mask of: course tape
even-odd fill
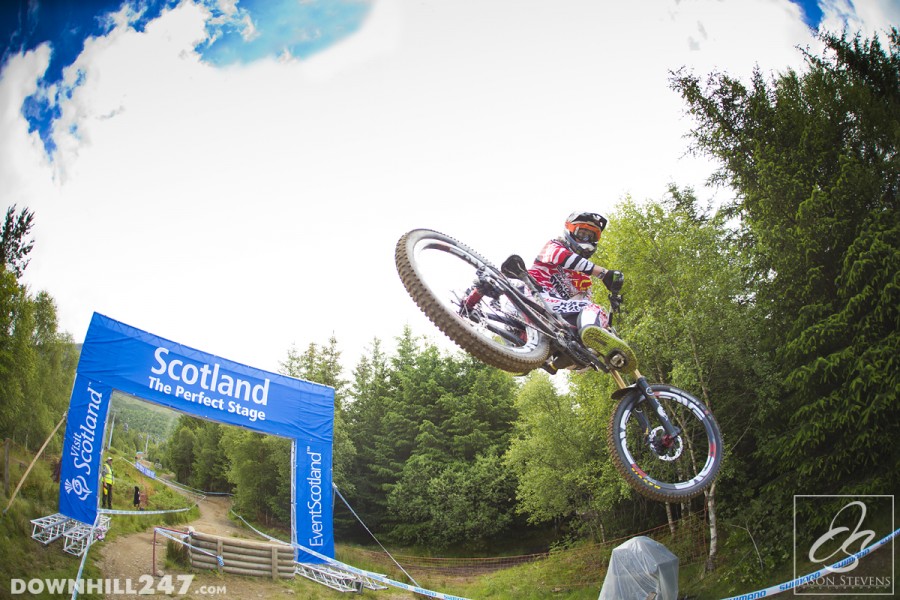
[[[123,457],[119,457],[119,459],[127,463],[146,476],[170,487],[200,496],[233,496],[233,494],[228,492],[213,492],[200,490],[191,487],[184,484],[160,478],[155,475],[155,473],[151,475],[141,469],[134,463]]]
[[[188,511],[198,505],[196,504],[189,507],[177,509],[157,510],[152,511],[140,510],[136,511],[132,510],[102,509],[98,509],[98,513],[102,514],[119,515],[153,515],[175,513]]]
[[[334,491],[357,520],[388,556],[392,561],[411,582],[417,586],[419,585],[417,581],[400,565],[375,536],[374,534],[363,521],[340,492],[335,484],[332,485]]]
[[[117,515],[152,515],[178,513],[188,511],[199,504],[205,497],[199,493],[199,497],[193,506],[179,509],[156,510],[152,511],[140,510],[136,510],[98,509],[98,513],[102,514]],[[153,479],[171,487],[179,488],[179,486],[168,481],[154,477]],[[133,467],[138,468],[135,464],[123,457],[118,458],[127,463]]]
[[[98,514],[91,527],[87,540],[87,544],[84,550],[77,574],[75,580],[75,584],[72,589],[71,600],[77,600],[78,586],[77,584],[81,579],[89,551],[94,542],[94,532],[100,520],[100,515]]]
[[[154,532],[160,535],[185,546],[195,551],[215,558],[220,567],[225,565],[224,558],[221,556],[204,549],[199,548],[192,545],[183,540],[171,535],[164,530],[158,527],[154,528]],[[189,537],[189,534],[185,533],[185,537]]]
[[[259,535],[273,542],[283,545],[287,546],[291,546],[290,542],[287,542],[268,535],[263,532],[258,530],[249,523],[240,515],[234,512],[234,510],[230,510],[231,514],[232,514],[242,521],[246,526]]]
[[[760,590],[722,599],[725,600],[751,600],[781,593],[814,581],[827,574],[842,568],[865,556],[886,544],[900,534],[899,528],[877,542],[855,554],[829,566],[824,567],[819,570],[783,583]]]
[[[322,560],[331,565],[346,571],[351,572],[388,585],[406,590],[415,593],[443,600],[470,600],[463,597],[441,593],[429,590],[416,586],[412,586],[389,578],[383,575],[357,568],[341,562],[298,544],[292,544],[293,547]]]
[[[344,563],[298,544],[291,544],[268,535],[256,529],[243,518],[232,510],[231,512],[251,529],[258,534],[271,541],[298,549],[345,571],[351,572],[361,576],[412,592],[442,600],[469,600],[463,597],[445,594],[410,585],[393,580],[383,575],[360,569]]]

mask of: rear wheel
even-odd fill
[[[653,393],[671,422],[680,432],[673,438],[666,434],[659,416],[649,405],[638,390],[634,390],[621,399],[616,408],[608,429],[608,441],[615,466],[632,487],[641,494],[655,500],[666,502],[680,501],[700,495],[712,484],[720,469],[722,457],[722,440],[720,430],[712,414],[702,402],[682,390],[666,385],[652,385]]]
[[[431,230],[417,229],[402,236],[396,246],[395,259],[398,272],[408,292],[419,307],[437,327],[463,349],[482,361],[497,368],[514,373],[525,373],[543,365],[549,353],[549,343],[541,333],[528,325],[509,300],[502,287],[491,283],[503,277],[490,263],[468,247],[448,236]]]

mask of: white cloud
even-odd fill
[[[839,34],[846,28],[851,35],[859,31],[866,39],[877,35],[882,43],[886,45],[887,41],[885,34],[889,26],[900,27],[900,4],[895,0],[855,0],[851,2],[847,0],[820,0],[820,6],[823,12],[821,27],[825,29]]]
[[[359,32],[307,61],[273,59],[219,70],[201,62],[192,47],[205,36],[206,11],[184,2],[139,33],[121,26],[89,44],[75,65],[86,77],[66,103],[59,126],[60,165],[68,176],[54,188],[24,122],[13,110],[43,68],[37,53],[16,60],[0,81],[2,156],[15,156],[16,183],[2,186],[2,198],[37,210],[36,249],[26,277],[34,289],[47,289],[59,304],[62,326],[80,338],[95,310],[135,326],[224,357],[274,371],[292,343],[324,342],[334,332],[350,367],[374,335],[390,342],[408,321],[417,332],[441,339],[404,293],[393,267],[393,244],[408,228],[431,227],[461,238],[497,262],[513,251],[530,258],[574,207],[610,210],[623,195],[660,198],[668,181],[699,187],[712,168],[705,160],[683,158],[689,123],[680,100],[668,87],[668,71],[686,64],[700,73],[716,68],[747,77],[755,64],[772,71],[802,64],[795,46],[813,42],[795,6],[786,0],[614,3],[521,1],[417,3],[380,0]]]
[[[18,203],[20,207],[34,198],[47,193],[49,165],[37,132],[29,133],[27,122],[22,118],[21,109],[24,99],[38,91],[38,80],[46,70],[50,60],[50,47],[44,43],[35,50],[21,55],[11,57],[0,74],[0,161],[0,180],[3,199],[9,204]]]

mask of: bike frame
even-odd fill
[[[552,346],[566,354],[578,364],[606,372],[611,375],[619,388],[613,398],[618,398],[633,390],[640,394],[642,402],[646,402],[659,417],[665,432],[671,438],[676,438],[681,431],[672,424],[664,408],[657,399],[650,385],[636,368],[632,373],[635,383],[630,386],[618,371],[609,367],[586,348],[567,322],[555,312],[548,308],[541,298],[539,286],[528,273],[521,258],[517,256],[512,256],[502,264],[500,272],[488,265],[484,267],[494,275],[488,283],[505,291],[507,297],[527,320],[527,325],[535,328],[550,339]],[[613,316],[618,312],[622,297],[617,294],[610,294],[610,312],[608,324],[612,327]],[[533,292],[536,301],[525,296],[509,281],[508,276],[521,281]],[[638,410],[634,413],[646,435],[650,434],[650,422],[642,411]]]

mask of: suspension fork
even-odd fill
[[[633,374],[635,378],[635,387],[640,391],[642,398],[658,416],[666,435],[676,437],[680,434],[680,430],[672,424],[664,408],[656,398],[650,385],[645,378],[636,369]],[[637,419],[645,433],[649,433],[650,427],[650,423],[644,412],[639,410],[635,412]],[[628,387],[621,374],[616,371],[610,371],[613,377],[620,389]]]

